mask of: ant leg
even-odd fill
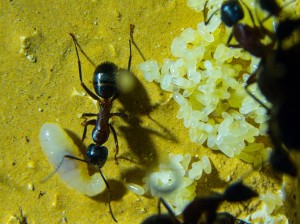
[[[180,223],[177,219],[174,213],[171,209],[170,207],[162,197],[159,197],[158,206],[158,213],[161,214],[161,205],[162,203],[167,210],[172,219],[174,224],[180,224]]]
[[[127,69],[129,72],[131,68],[132,54],[131,40],[129,40],[130,56],[129,54],[128,65]]]
[[[114,116],[119,116],[120,117],[129,119],[130,117],[130,115],[123,113],[110,113],[110,118]]]
[[[270,109],[260,100],[252,93],[250,91],[248,87],[254,83],[257,82],[257,75],[259,71],[258,71],[261,66],[261,62],[258,66],[258,68],[255,72],[251,74],[249,78],[247,79],[245,87],[244,87],[247,93],[258,103],[267,110],[267,114],[271,113],[270,112]]]
[[[133,37],[134,30],[135,26],[132,24],[130,24],[130,37],[131,42],[129,41],[130,49],[130,55],[128,63],[128,71],[130,71],[131,59],[131,43],[132,41],[132,43],[135,47],[144,61],[146,61],[146,59],[137,45],[134,40]]]
[[[115,157],[114,155],[115,161],[115,162],[118,166],[119,162],[118,164],[118,160],[117,156],[119,152],[119,148],[117,134],[114,128],[110,123],[109,126],[113,134],[114,139],[116,148]]]
[[[233,33],[232,31],[227,41],[226,45],[227,47],[236,48],[241,48],[239,44],[230,44],[231,41],[233,37]]]
[[[89,117],[96,116],[99,114],[95,113],[82,113],[82,117]]]
[[[92,120],[90,120],[84,123],[84,129],[81,142],[83,142],[86,137],[87,130],[87,126],[90,125],[95,125],[96,124],[96,120],[94,119]]]
[[[74,34],[70,33],[71,38],[72,37],[75,47],[77,57],[78,61],[78,65],[79,75],[81,83],[81,85],[88,94],[94,99],[101,102],[101,100],[97,95],[87,88],[87,87],[82,80],[82,72],[81,63],[77,47],[78,46],[83,54],[87,57],[85,53],[83,51],[78,43],[76,38],[75,38]]]
[[[212,13],[208,19],[207,21],[207,12],[205,13],[204,11],[204,24],[207,25],[208,25],[208,24],[212,18],[220,9],[215,10],[213,13]],[[204,9],[204,10],[207,9],[208,0],[205,2]]]

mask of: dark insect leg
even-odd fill
[[[113,134],[114,139],[116,148],[115,157],[114,156],[116,164],[118,164],[118,160],[117,156],[119,152],[119,148],[117,134],[114,128],[110,123],[109,126]]]
[[[241,48],[239,44],[230,44],[231,41],[233,37],[233,32],[231,32],[226,44],[228,46],[226,47],[237,48]]]
[[[87,130],[87,126],[89,125],[93,125],[93,127],[96,123],[96,120],[95,119],[91,120],[90,120],[84,123],[84,129],[81,141],[82,143],[86,137]]]
[[[161,214],[161,205],[162,203],[167,210],[169,214],[172,219],[174,224],[180,224],[180,223],[176,217],[174,213],[164,199],[160,197],[158,203],[158,213]]]
[[[96,116],[99,114],[95,113],[84,113],[83,112],[82,117],[89,117]]]
[[[267,114],[271,113],[270,112],[270,109],[260,100],[253,94],[250,91],[248,87],[257,81],[256,79],[258,71],[256,70],[255,72],[251,74],[249,78],[247,79],[245,87],[244,87],[247,93],[258,103],[267,110]],[[259,64],[258,68],[258,70],[261,65],[262,64]]]
[[[124,118],[128,118],[126,119],[130,118],[130,115],[123,113],[110,113],[110,118],[114,116],[118,116]]]

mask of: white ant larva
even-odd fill
[[[78,147],[74,144],[72,140],[62,128],[56,124],[49,123],[45,123],[42,127],[39,134],[39,138],[42,149],[49,161],[56,169],[54,172],[59,174],[60,177],[69,187],[74,189],[83,194],[91,197],[103,192],[106,186],[100,174],[101,173],[96,173],[90,177],[87,169],[82,162],[72,159],[64,158],[65,154],[66,155],[78,156],[79,152]]]

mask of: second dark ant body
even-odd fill
[[[250,10],[246,4],[241,0],[228,0],[223,2],[221,8],[212,13],[212,15],[207,19],[204,13],[204,22],[206,26],[209,23],[212,17],[220,10],[221,12],[221,19],[224,24],[228,27],[232,27],[232,31],[226,43],[228,47],[241,48],[253,55],[261,58],[265,58],[269,50],[273,48],[273,42],[267,45],[261,42],[266,35],[273,39],[273,35],[262,26],[258,28],[255,24],[253,16]],[[239,23],[244,17],[244,11],[242,6],[240,3],[241,1],[247,10],[253,24],[253,26],[249,26],[248,24]],[[230,44],[233,37],[237,40],[237,44]],[[205,3],[204,9],[207,9],[208,0]]]
[[[230,202],[240,202],[245,201],[257,196],[257,193],[247,186],[241,182],[237,182],[232,184],[226,188],[223,194],[216,193],[210,196],[197,198],[192,201],[183,211],[183,222],[179,221],[166,202],[160,197],[158,204],[158,208],[159,214],[150,216],[141,223],[143,224],[247,224],[247,222],[236,218],[232,215],[226,212],[217,213],[217,210],[221,203],[225,201]],[[161,202],[167,210],[169,214],[161,214],[160,207]]]
[[[292,20],[287,18],[286,20],[280,21],[276,29],[277,48],[269,53],[268,57],[259,68],[257,74],[253,74],[257,77],[257,83],[264,96],[272,103],[272,107],[269,108],[263,105],[267,110],[270,116],[268,132],[274,147],[270,157],[270,163],[275,170],[294,176],[297,176],[297,169],[290,156],[288,150],[300,150],[299,128],[300,124],[298,119],[300,112],[300,108],[298,103],[300,99],[298,91],[300,87],[300,80],[299,76],[300,72],[298,59],[300,56],[300,43],[298,42],[288,47],[283,47],[282,44],[284,40],[292,35],[293,31],[299,30],[300,26],[300,19]]]
[[[242,0],[227,0],[222,3],[221,12],[221,20],[226,26],[234,28],[231,33],[227,42],[227,47],[239,47],[247,51],[251,54],[261,59],[257,70],[247,80],[245,88],[248,94],[256,100],[261,105],[265,108],[270,116],[268,131],[274,147],[269,160],[272,168],[280,172],[286,173],[292,176],[296,176],[297,170],[290,157],[288,152],[281,143],[284,143],[287,147],[296,146],[300,149],[299,137],[295,137],[300,132],[290,127],[299,127],[294,125],[295,113],[300,112],[300,109],[292,110],[292,103],[287,102],[298,102],[300,99],[294,99],[297,94],[299,79],[294,70],[299,67],[295,59],[299,57],[299,49],[292,48],[291,52],[288,50],[282,50],[280,46],[283,39],[291,35],[295,27],[299,27],[300,20],[287,20],[280,22],[275,33],[272,33],[263,27],[262,21],[259,21],[259,26],[255,25],[253,16],[249,8],[244,4]],[[272,16],[278,16],[282,9],[277,3],[272,0],[259,0],[262,9],[267,11]],[[273,104],[273,108],[268,108],[264,103],[251,93],[247,87],[256,82],[261,91],[268,101]],[[241,1],[249,13],[253,26],[240,23],[244,16],[243,8],[242,9]],[[261,42],[266,35],[272,40],[268,45]],[[233,37],[239,43],[235,45],[229,44]],[[206,25],[218,10],[216,10],[207,21],[205,16],[205,23]],[[276,44],[279,44],[278,49],[273,49]],[[205,8],[206,8],[208,1],[206,1]],[[289,97],[295,100],[288,100]]]

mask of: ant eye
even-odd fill
[[[100,168],[104,165],[107,159],[108,155],[108,149],[104,146],[97,146],[94,144],[90,144],[87,149],[86,154],[87,159],[89,163],[96,166]]]

